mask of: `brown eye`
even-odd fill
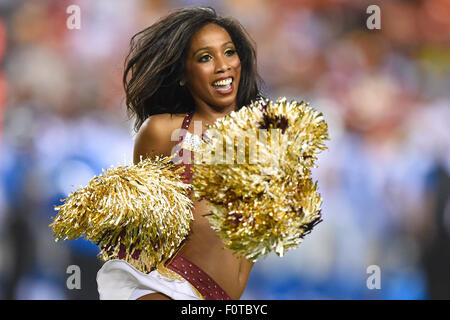
[[[205,62],[210,61],[211,57],[210,55],[205,55],[201,56],[198,60],[200,62]]]
[[[228,49],[230,50],[225,51],[225,55],[230,56],[234,55],[236,51],[232,49]]]

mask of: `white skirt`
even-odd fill
[[[175,300],[201,300],[203,299],[192,286],[189,282],[180,277],[176,278],[169,278],[163,275],[157,270],[155,270],[147,274],[141,272],[123,260],[115,259],[105,262],[97,274],[97,283],[100,300],[134,300],[151,293],[161,293]]]

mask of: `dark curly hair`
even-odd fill
[[[178,9],[147,28],[134,35],[130,42],[130,51],[126,59],[123,77],[123,83],[126,94],[127,111],[130,118],[136,117],[134,129],[138,131],[145,119],[152,115],[166,113],[185,113],[193,111],[195,106],[193,98],[186,86],[180,86],[179,82],[184,76],[186,63],[190,40],[197,30],[209,23],[217,24],[228,32],[235,46],[240,59],[242,68],[236,103],[238,108],[249,104],[260,97],[260,85],[262,81],[257,71],[256,54],[254,42],[239,22],[232,18],[219,16],[213,8],[200,6]]]

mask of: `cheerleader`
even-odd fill
[[[235,19],[219,16],[211,7],[188,7],[173,12],[156,23],[133,36],[130,51],[126,61],[123,79],[128,111],[135,119],[136,136],[134,150],[134,164],[144,159],[162,155],[178,158],[184,167],[183,178],[185,183],[191,183],[192,151],[200,141],[200,135],[206,130],[206,126],[256,100],[260,97],[260,78],[257,72],[255,48],[246,31]],[[141,272],[123,260],[115,259],[106,262],[98,272],[97,280],[100,299],[136,299],[149,300],[172,299],[239,299],[244,292],[253,263],[245,258],[237,258],[224,244],[211,227],[205,215],[209,213],[207,200],[194,201],[192,229],[175,254],[166,264],[166,270],[156,269],[148,273]]]

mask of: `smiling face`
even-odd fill
[[[233,111],[236,106],[236,99],[241,73],[241,63],[235,47],[228,32],[221,27],[215,24],[207,24],[197,31],[191,39],[189,51],[186,63],[186,84],[197,105],[206,105],[217,110],[222,110],[232,108]]]

